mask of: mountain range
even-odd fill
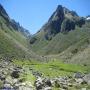
[[[80,63],[88,63],[89,60],[90,62],[90,21],[89,16],[85,17],[80,17],[75,11],[71,11],[68,9],[60,5],[59,4],[57,8],[54,12],[49,19],[46,24],[44,24],[40,30],[34,35],[32,37],[30,40],[30,46],[32,49],[32,51],[36,52],[36,53],[41,55],[45,55],[49,57],[54,58],[61,59],[67,62]]]
[[[49,19],[41,28],[36,34],[32,35],[29,32],[29,31],[24,28],[17,22],[9,17],[9,16],[1,4],[0,6],[0,57],[19,58],[26,58],[30,59],[32,58],[36,59],[40,59],[42,60],[43,58],[52,59],[59,59],[66,62],[82,64],[88,64],[90,61],[90,16],[84,17],[80,17],[75,11],[71,11],[61,5],[58,5],[56,9]]]

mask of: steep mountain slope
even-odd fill
[[[78,30],[78,29],[75,31],[79,33],[77,34],[76,35],[73,31],[74,35],[72,36],[76,37],[80,37],[80,40],[72,45],[67,49],[60,54],[59,57],[60,57],[64,60],[67,60],[67,62],[77,63],[82,64],[82,63],[85,64],[89,64],[90,62],[90,22],[86,23],[81,29]],[[77,36],[74,36],[75,35]]]
[[[28,30],[24,29],[23,27],[19,25],[20,24],[11,19],[10,18],[4,9],[2,5],[0,5],[0,57],[4,57],[17,58],[28,58],[35,57],[35,54],[30,50],[28,40],[30,37],[30,32],[29,34]]]
[[[47,52],[52,53],[52,55],[48,55],[49,58],[57,58],[58,60],[60,59],[66,62],[71,63],[84,64],[86,65],[90,63],[90,22],[86,23],[82,28],[77,28],[76,30],[72,31],[71,31],[66,35],[64,35],[60,33],[47,45],[49,46],[46,46],[44,52],[47,53]],[[56,44],[53,46],[53,45],[55,42]],[[51,49],[52,47],[53,49],[53,50]],[[58,44],[57,42],[58,40]],[[48,47],[48,51],[47,49]]]
[[[76,13],[76,12],[68,10],[67,8],[63,7],[60,5],[59,5],[56,10],[52,15],[46,24],[41,28],[39,32],[36,33],[33,37],[34,38],[31,38],[30,42],[32,49],[36,52],[38,52],[44,49],[49,44],[49,48],[44,50],[47,50],[51,48],[53,50],[55,46],[56,43],[53,42],[53,40],[56,36],[57,38],[57,34],[59,37],[58,33],[68,34],[66,33],[70,32],[68,31],[75,30],[75,27],[82,27],[83,24],[85,24],[85,18],[81,17],[79,17]],[[52,42],[54,43],[50,45],[50,44],[48,43]],[[64,36],[62,35],[61,34],[59,38]],[[53,48],[50,47],[53,45]],[[67,45],[66,47],[68,47]]]
[[[39,54],[46,55],[48,55],[48,57],[60,59],[60,57],[63,61],[64,60],[68,62],[74,62],[74,64],[76,60],[76,63],[88,63],[90,59],[90,54],[89,50],[90,46],[90,20],[89,20],[87,16],[87,18],[79,17],[76,13],[76,12],[68,10],[67,8],[63,7],[60,5],[59,5],[56,10],[45,25],[41,28],[39,32],[38,32],[32,37],[30,41],[30,45],[32,48],[32,50]],[[85,57],[84,55],[85,53]]]

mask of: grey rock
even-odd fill
[[[52,86],[51,80],[50,79],[46,79],[42,81],[45,82],[45,85],[50,86]]]
[[[33,89],[25,86],[21,86],[20,85],[19,90],[33,90]]]
[[[43,88],[44,85],[41,79],[39,81],[39,79],[35,81],[35,84],[36,90],[44,89]]]
[[[84,83],[84,82],[83,78],[74,79],[76,80],[76,83],[80,84]]]
[[[50,87],[45,87],[44,90],[52,90],[52,88]]]
[[[90,85],[90,73],[86,75],[83,77],[83,78],[85,82],[89,85]]]
[[[78,72],[74,74],[74,78],[83,78],[84,76],[85,75],[79,72]]]
[[[67,85],[63,85],[62,88],[66,90],[68,90],[68,86]]]
[[[6,76],[2,74],[0,74],[0,78],[2,81],[5,80]]]
[[[19,72],[17,71],[13,71],[11,74],[12,77],[15,78],[19,78]]]
[[[4,89],[9,90],[14,88],[9,84],[4,84],[3,90]]]

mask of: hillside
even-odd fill
[[[35,57],[35,54],[30,50],[28,41],[30,37],[30,32],[29,34],[28,30],[24,29],[21,25],[20,27],[20,24],[11,19],[8,15],[4,9],[2,5],[0,5],[0,57],[4,57],[15,58],[28,58]]]
[[[32,37],[30,41],[30,45],[33,51],[37,53],[38,54],[53,56],[61,58],[65,60],[70,61],[70,60],[74,62],[76,59],[77,61],[77,63],[81,61],[82,59],[85,62],[86,58],[87,60],[86,62],[88,62],[90,58],[89,53],[88,51],[87,51],[90,45],[90,21],[83,17],[78,16],[78,14],[76,12],[68,10],[68,9],[60,5],[59,5],[56,10],[49,19],[47,23]],[[86,56],[83,59],[83,55],[85,49],[85,52],[87,52]]]
[[[90,90],[90,16],[87,16],[86,18],[78,16],[76,12],[68,10],[68,9],[60,5],[58,6],[56,10],[49,19],[47,23],[34,35],[31,35],[28,30],[27,30],[21,26],[20,25],[19,23],[14,20],[12,20],[6,12],[2,5],[0,5],[0,90]]]

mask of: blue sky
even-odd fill
[[[71,10],[73,10],[77,12],[79,14],[77,15],[84,16],[90,15],[90,0],[0,0],[0,2],[4,7],[11,18],[16,20],[18,22],[24,27],[29,30],[32,34],[36,33],[41,27],[44,23],[45,24],[51,15],[55,10],[57,6],[58,4],[59,6],[59,4],[64,6]]]

